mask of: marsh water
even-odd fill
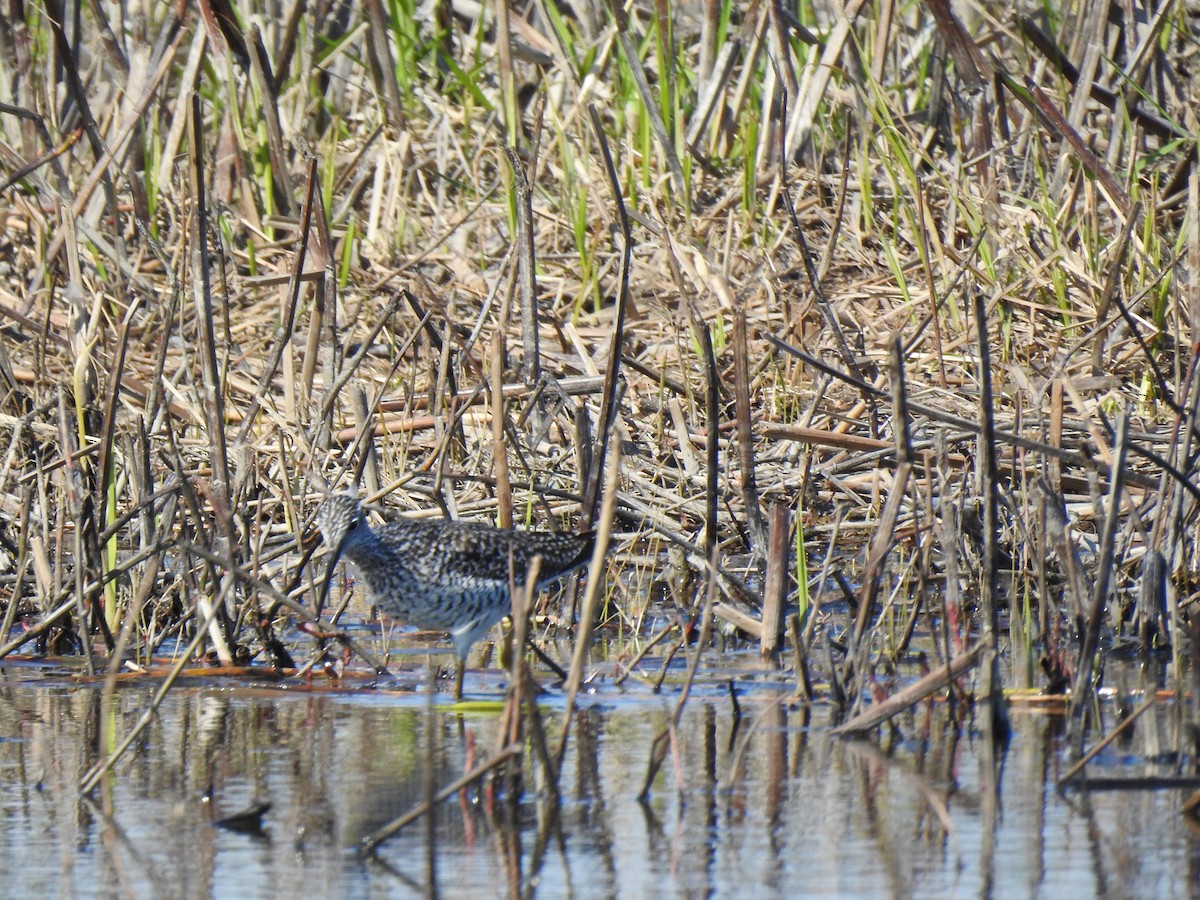
[[[830,737],[830,710],[819,703],[808,713],[791,703],[790,688],[714,659],[687,705],[645,803],[638,800],[654,740],[671,718],[678,694],[631,683],[616,688],[600,677],[585,696],[561,771],[561,804],[555,817],[530,775],[519,805],[478,786],[451,797],[365,857],[355,849],[362,838],[457,778],[499,746],[500,702],[453,707],[445,690],[430,698],[420,662],[393,683],[324,685],[320,682],[191,679],[174,687],[140,739],[96,790],[84,798],[77,785],[97,758],[102,690],[44,666],[8,665],[0,675],[0,864],[7,893],[55,897],[384,897],[429,894],[478,897],[811,896],[979,897],[1192,896],[1200,885],[1200,840],[1181,811],[1186,789],[1057,791],[1055,782],[1068,766],[1062,715],[1037,703],[1013,703],[1011,735],[996,794],[983,785],[979,739],[955,734],[945,702],[925,703],[868,743]],[[1179,725],[1173,703],[1163,701],[1100,755],[1088,771],[1108,778],[1173,774]],[[146,711],[158,682],[144,678],[118,686],[109,715],[120,736]],[[256,831],[214,827],[213,821],[263,802],[271,804]],[[502,674],[474,672],[467,684],[476,700],[500,699]],[[549,731],[556,736],[564,697],[552,688],[540,699]],[[1108,727],[1119,718],[1115,703],[1101,708]]]

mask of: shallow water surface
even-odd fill
[[[207,684],[174,688],[138,744],[87,800],[76,787],[97,756],[101,691],[8,669],[0,673],[0,869],[49,897],[384,897],[424,893],[431,883],[446,896],[633,897],[650,896],[1190,896],[1198,889],[1198,838],[1179,811],[1186,792],[1175,790],[1057,792],[1053,783],[1064,771],[1061,718],[1017,705],[997,797],[982,787],[978,742],[956,737],[941,703],[905,716],[878,744],[830,738],[827,710],[805,714],[768,687],[742,693],[740,722],[724,689],[712,684],[690,699],[646,803],[637,801],[654,738],[669,722],[675,697],[606,688],[584,698],[562,770],[562,804],[556,820],[538,798],[536,767],[527,753],[527,790],[517,806],[478,786],[440,804],[434,817],[409,824],[368,859],[355,852],[358,841],[489,755],[498,746],[499,708],[459,712],[412,690],[316,692],[299,687]],[[1161,705],[1092,764],[1095,774],[1166,774],[1141,762],[1175,726],[1169,705]],[[146,709],[155,685],[138,683],[117,689],[112,718],[123,736]],[[271,802],[258,835],[215,828],[210,822],[260,800]],[[543,700],[547,726],[556,741],[563,698],[553,691]]]

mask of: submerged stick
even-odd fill
[[[382,827],[363,839],[360,845],[360,852],[365,855],[372,854],[381,843],[417,819],[425,815],[435,806],[484,776],[492,770],[502,765],[515,756],[519,756],[523,751],[521,744],[509,744],[483,763],[466,773],[458,779],[437,792],[431,800],[426,800],[408,812]]]
[[[1070,782],[1083,770],[1086,765],[1100,753],[1114,740],[1157,702],[1157,696],[1153,694],[1117,725],[1113,729],[1108,735],[1089,751],[1056,782],[1056,786],[1061,788]]]
[[[830,733],[838,736],[859,734],[873,728],[949,685],[953,681],[973,669],[979,662],[984,650],[984,645],[980,643],[968,651],[952,659],[948,665],[935,669],[911,685],[842,724],[832,729]]]

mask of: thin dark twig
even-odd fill
[[[708,426],[706,440],[706,511],[705,556],[715,562],[718,539],[719,459],[719,379],[710,329],[701,323],[700,337],[706,372],[706,412]]]
[[[618,410],[617,389],[623,352],[626,320],[629,300],[629,278],[632,248],[632,233],[627,209],[624,202],[620,182],[598,112],[590,103],[588,109],[594,133],[598,142],[616,207],[622,245],[621,250],[620,277],[616,321],[614,326],[601,400],[599,419],[600,435],[599,452],[593,455],[592,468],[583,491],[583,500],[581,512],[581,528],[591,528],[595,516],[613,423]]]
[[[1100,542],[1095,583],[1072,690],[1071,717],[1076,739],[1081,741],[1083,736],[1081,720],[1092,692],[1093,663],[1098,648],[1103,615],[1113,572],[1116,537],[1119,524],[1123,490],[1122,472],[1128,448],[1127,434],[1129,417],[1127,412],[1119,421],[1113,479],[1111,483]]]
[[[998,553],[999,469],[997,458],[997,438],[994,417],[994,402],[986,301],[982,291],[976,288],[973,293],[978,345],[978,377],[980,384],[980,426],[982,467],[983,533],[983,556],[980,586],[980,601],[983,624],[982,642],[984,649],[982,679],[980,692],[990,710],[990,726],[984,733],[1000,740],[1009,733],[1000,675],[998,649],[999,631],[999,606],[996,562]]]

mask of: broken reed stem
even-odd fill
[[[515,581],[511,546],[509,552],[509,582],[512,628],[510,635],[509,681],[497,740],[501,745],[524,746],[525,702],[529,694],[530,684],[524,676],[524,656],[530,616],[536,591],[536,582],[542,563],[541,555],[532,557],[528,563],[526,583],[518,587]],[[524,772],[523,757],[518,756],[514,765],[506,766],[502,774],[507,794],[514,802],[521,796]],[[456,701],[462,700],[462,675],[460,674],[455,688]],[[462,673],[465,667],[460,664],[458,672]]]
[[[212,509],[217,526],[219,545],[222,553],[230,553],[233,547],[231,498],[226,439],[223,389],[217,357],[210,275],[210,258],[208,248],[208,214],[204,165],[200,95],[194,92],[191,97],[189,129],[190,138],[191,186],[195,209],[191,264],[194,306],[200,338],[199,349],[204,389],[203,405],[212,457],[212,479],[214,490]],[[204,617],[215,650],[222,665],[233,665],[233,656],[219,619],[206,606],[211,601],[201,596],[197,604]],[[227,585],[222,585],[220,592],[223,599],[231,596]]]
[[[794,664],[797,677],[796,694],[806,703],[811,704],[813,697],[813,687],[807,659],[807,651],[801,631],[798,614],[793,614],[787,618],[787,630],[792,643],[794,656]]]
[[[230,483],[225,426],[224,394],[217,354],[211,284],[210,280],[211,262],[208,246],[209,227],[203,150],[202,117],[199,93],[192,93],[190,135],[191,187],[195,208],[192,254],[193,295],[200,340],[201,367],[205,391],[205,410],[209,441],[213,456],[212,468],[217,500],[214,510],[221,535],[232,545],[230,526]]]
[[[1169,572],[1182,558],[1187,542],[1184,510],[1187,504],[1184,494],[1187,484],[1176,481],[1164,469],[1160,477],[1159,496],[1170,500],[1162,503],[1164,510],[1157,515],[1150,546],[1161,550],[1165,557],[1164,568]],[[1186,413],[1174,428],[1169,453],[1177,471],[1186,471],[1189,460],[1194,459],[1200,421],[1200,354],[1193,353],[1182,396]],[[1184,636],[1176,592],[1167,590],[1164,607],[1165,629],[1171,652],[1171,675],[1178,688],[1182,689],[1183,680]],[[1194,217],[1200,205],[1200,179],[1194,171],[1189,179],[1189,219],[1191,226],[1189,263],[1200,263],[1200,223]],[[1200,307],[1200,291],[1192,284],[1193,307]]]
[[[688,671],[673,713],[673,722],[677,726],[681,719],[684,706],[689,696],[701,658],[708,644],[713,619],[712,610],[717,590],[716,584],[717,578],[715,565],[711,564],[707,567],[705,589],[705,600],[700,621],[700,630],[696,640],[695,651],[690,657]]]
[[[156,554],[149,558],[147,566],[132,602],[126,608],[121,630],[111,654],[101,696],[101,727],[110,732],[104,736],[102,746],[111,746],[115,741],[115,721],[110,714],[118,676],[124,660],[125,650],[131,640],[140,620],[145,603],[155,586],[160,566],[160,556]]]
[[[509,20],[509,3],[505,0],[498,0],[494,7],[494,18],[496,34],[496,45],[505,138],[507,148],[515,148],[522,133],[521,113],[518,109],[513,65],[511,28]]]
[[[307,409],[311,404],[319,359],[325,372],[336,373],[342,361],[340,353],[336,278],[332,277],[334,262],[327,215],[322,196],[314,191],[309,216],[311,223],[311,244],[310,255],[317,268],[316,272],[305,273],[313,278],[308,335],[302,359],[300,400]],[[326,450],[333,423],[330,404],[322,403],[323,414],[317,445]],[[333,390],[328,378],[325,385],[326,400],[332,399]]]
[[[524,681],[524,717],[527,723],[526,733],[532,746],[533,753],[540,766],[536,773],[538,778],[537,793],[539,802],[548,803],[552,810],[558,810],[561,804],[560,781],[560,761],[550,752],[545,724],[537,699],[540,689],[527,662],[522,657],[521,666],[521,675]]]
[[[379,466],[373,436],[373,416],[369,398],[365,389],[356,383],[351,390],[352,406],[357,434],[362,436],[358,461],[355,466],[354,484],[362,483],[368,496],[376,496],[380,490]]]
[[[766,576],[764,584],[762,614],[762,631],[760,641],[760,650],[763,658],[771,658],[777,652],[782,634],[782,612],[788,591],[788,575],[790,524],[790,509],[785,503],[775,502],[770,506],[768,551],[766,561]]]
[[[32,489],[28,484],[21,489],[21,512],[18,523],[17,558],[14,565],[15,579],[0,627],[0,637],[8,637],[11,633],[18,606],[17,598],[21,597],[25,580],[29,569],[31,557],[30,529]],[[10,651],[7,644],[0,648],[0,660]]]
[[[104,413],[100,431],[97,464],[99,483],[95,502],[100,515],[99,525],[101,529],[107,527],[108,500],[115,470],[112,453],[117,431],[115,424],[121,383],[124,375],[130,336],[130,325],[141,305],[141,298],[134,296],[122,320],[116,350],[116,359],[108,374],[108,388],[106,392]],[[113,611],[106,606],[105,613],[108,617]]]
[[[513,590],[512,594],[513,606],[512,611],[513,621],[514,665],[511,673],[515,682],[519,682],[519,671],[515,661],[523,658],[526,642],[528,638],[529,615],[533,608],[533,602],[536,596],[536,586],[542,563],[541,555],[535,555],[530,559],[527,567],[526,582]],[[510,573],[512,570],[512,549],[510,545]]]

